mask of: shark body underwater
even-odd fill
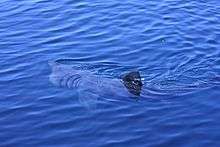
[[[51,73],[49,79],[55,86],[67,88],[72,89],[77,92],[79,100],[83,103],[87,105],[87,103],[94,103],[93,99],[94,100],[101,98],[106,98],[110,100],[118,99],[122,100],[128,100],[128,98],[143,100],[146,98],[149,99],[157,99],[168,98],[185,95],[194,91],[202,88],[206,88],[210,86],[216,85],[220,85],[220,76],[214,76],[208,72],[204,72],[204,76],[201,76],[201,80],[193,75],[193,77],[187,76],[187,81],[184,75],[178,74],[178,78],[173,75],[176,80],[172,81],[174,83],[169,83],[170,81],[165,78],[160,80],[156,79],[156,81],[144,81],[144,84],[139,71],[131,71],[121,75],[120,78],[116,78],[106,77],[99,75],[94,74],[91,70],[87,70],[66,64],[67,59],[59,59],[48,63],[51,67]],[[204,68],[197,68],[198,72]],[[156,82],[156,86],[159,85],[159,87],[154,87]],[[211,77],[207,77],[208,74]]]
[[[52,71],[49,77],[50,80],[55,86],[68,88],[73,89],[78,93],[79,97],[83,97],[83,98],[87,97],[89,99],[94,98],[96,99],[103,96],[118,97],[122,98],[123,97],[137,98],[141,96],[142,96],[142,87],[143,85],[140,74],[138,71],[134,71],[128,72],[122,75],[121,74],[121,78],[109,78],[94,74],[88,70],[84,70],[76,69],[68,65],[60,64],[61,63],[55,61],[50,64]]]

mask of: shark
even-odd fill
[[[91,105],[96,104],[98,99],[101,98],[107,99],[111,101],[116,99],[123,100],[130,100],[132,99],[141,101],[146,99],[161,100],[175,97],[179,96],[183,96],[191,93],[202,88],[206,88],[215,85],[219,85],[220,76],[216,76],[207,70],[204,74],[201,80],[197,77],[189,75],[186,77],[183,73],[177,74],[173,74],[168,75],[164,74],[155,78],[154,77],[149,81],[144,80],[141,74],[138,70],[134,70],[123,73],[119,78],[108,77],[101,75],[95,74],[91,70],[80,68],[67,64],[70,60],[61,60],[59,59],[48,63],[51,68],[51,73],[49,77],[50,82],[54,85],[60,87],[68,88],[75,91],[78,95],[79,101],[87,107],[91,107]],[[203,68],[193,67],[198,71],[203,70]]]
[[[75,90],[78,94],[80,100],[85,102],[82,103],[89,103],[96,100],[101,97],[125,98],[132,98],[137,99],[142,96],[142,91],[143,83],[141,77],[140,72],[136,70],[125,73],[120,76],[120,78],[102,77],[104,76],[94,74],[88,70],[83,70],[75,68],[71,66],[62,64],[56,61],[54,61],[48,64],[51,66],[51,74],[49,75],[49,79],[52,84],[56,86],[61,87],[67,88]]]

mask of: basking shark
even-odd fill
[[[61,60],[59,59],[48,63],[51,67],[51,73],[49,79],[53,84],[59,87],[63,87],[71,89],[78,93],[78,97],[80,102],[90,107],[90,105],[96,103],[96,99],[103,98],[110,100],[121,99],[130,100],[127,98],[131,98],[137,100],[142,100],[146,98],[154,99],[169,98],[178,96],[185,95],[192,92],[197,89],[205,88],[208,86],[219,85],[219,75],[217,78],[216,76],[208,78],[207,75],[211,75],[207,71],[202,78],[203,79],[198,79],[198,77],[190,76],[185,77],[185,75],[181,73],[177,75],[168,75],[174,77],[170,80],[165,77],[161,77],[159,76],[148,82],[146,80],[144,83],[139,71],[131,71],[121,75],[120,78],[113,78],[95,74],[90,70],[79,68],[70,65],[65,63],[67,60]],[[203,69],[196,68],[198,71]],[[60,61],[65,61],[63,63]]]
[[[75,69],[74,67],[67,65],[61,64],[58,62],[54,61],[50,63],[49,63],[51,67],[51,71],[52,71],[49,77],[49,80],[56,86],[68,88],[75,90],[78,94],[79,96],[79,100],[84,101],[83,103],[90,103],[95,100],[101,97],[122,98],[126,97],[133,98],[137,98],[141,96],[142,94],[142,87],[143,85],[139,71],[134,71],[128,72],[122,75],[121,74],[121,78],[112,78],[104,77],[100,75],[93,74],[91,71],[87,70]]]

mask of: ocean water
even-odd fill
[[[127,0],[123,1],[113,0],[85,0],[81,1],[75,0],[50,1],[46,0],[0,0],[0,147],[20,147],[31,146],[42,147],[46,146],[73,147],[149,147],[153,146],[178,147],[216,147],[220,146],[220,127],[219,123],[220,99],[220,2],[216,0],[207,1],[203,0]],[[75,89],[56,86],[48,79],[52,71],[49,63],[57,60],[66,67],[77,67],[81,70],[87,70],[94,74],[117,79],[124,73],[134,70],[140,71],[145,90],[149,91],[148,98],[133,99],[129,97],[122,99],[115,97],[98,97],[94,102],[96,107],[91,109],[86,108],[80,101]],[[88,94],[81,97],[89,97]]]

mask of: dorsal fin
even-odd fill
[[[127,73],[123,75],[122,76],[122,80],[124,85],[130,93],[134,94],[135,95],[140,96],[142,85],[143,85],[141,79],[140,73],[137,71],[133,71],[128,73]]]

